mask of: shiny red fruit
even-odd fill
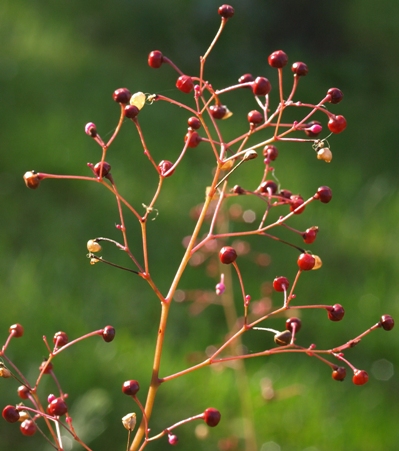
[[[181,75],[178,79],[176,83],[176,87],[181,91],[184,93],[190,93],[193,89],[194,88],[194,84],[191,77],[186,75]]]
[[[29,419],[26,419],[21,423],[20,428],[21,433],[26,436],[31,436],[35,434],[37,430],[37,427],[35,422]]]
[[[114,327],[108,325],[103,329],[102,334],[103,340],[106,342],[110,342],[114,340],[116,332]]]
[[[280,50],[278,50],[269,55],[268,60],[269,65],[274,68],[280,68],[284,67],[287,63],[288,61],[288,57],[284,51]]]
[[[52,401],[51,401],[47,408],[48,413],[51,415],[58,416],[62,416],[67,413],[68,410],[65,401],[61,398],[56,398]]]
[[[298,258],[297,263],[300,270],[312,270],[315,265],[316,261],[313,255],[306,253],[302,253]]]
[[[130,91],[126,88],[120,88],[116,90],[115,90],[113,94],[113,98],[115,102],[122,104],[128,104],[130,100],[131,96],[131,95]]]
[[[208,426],[213,427],[217,426],[220,421],[221,417],[220,413],[217,409],[213,408],[207,408],[204,413],[204,420]]]
[[[222,264],[229,264],[233,263],[236,259],[237,258],[237,254],[234,248],[230,246],[224,246],[219,252],[219,258]]]
[[[368,382],[369,377],[367,372],[364,370],[356,370],[354,373],[352,380],[355,385],[363,385]]]
[[[158,51],[159,50],[155,50],[151,52],[148,57],[148,65],[153,68],[158,68],[162,65],[163,61],[163,56],[162,52]]]
[[[328,123],[328,127],[331,132],[336,134],[340,133],[345,130],[345,129],[347,125],[346,119],[342,115],[338,115],[336,116],[332,116],[329,121]]]
[[[140,388],[139,384],[137,380],[127,380],[129,381],[125,381],[122,386],[122,391],[125,395],[132,396],[136,395]]]
[[[333,380],[342,381],[345,379],[346,375],[346,368],[344,367],[337,367],[333,370],[332,375]]]
[[[336,304],[331,307],[327,309],[328,313],[328,318],[332,321],[336,322],[342,320],[343,316],[344,318],[345,311],[342,305],[340,304]]]

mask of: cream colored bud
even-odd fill
[[[228,160],[223,163],[222,164],[221,169],[225,171],[230,170],[233,166],[234,163],[232,159],[230,160]]]
[[[135,92],[137,93],[133,94],[130,100],[130,104],[135,106],[140,110],[142,109],[145,104],[146,100],[146,95],[142,92]]]
[[[321,268],[322,264],[322,261],[320,257],[316,255],[313,255],[314,259],[315,259],[315,263],[312,269],[312,270],[316,270],[320,268]]]
[[[101,251],[102,248],[100,244],[95,240],[89,240],[87,243],[87,248],[89,252],[93,252],[94,253]]]
[[[125,428],[130,431],[131,431],[135,428],[136,422],[136,414],[134,413],[129,413],[122,418],[122,423]]]
[[[11,372],[6,367],[2,366],[0,368],[0,377],[6,378],[10,378],[11,376]]]
[[[19,411],[19,420],[17,421],[22,422],[25,420],[27,420],[31,418],[29,414],[25,411]]]
[[[258,156],[257,152],[255,150],[251,149],[244,154],[243,159],[245,161],[251,160],[257,158]]]
[[[222,120],[225,120],[229,118],[233,115],[233,111],[232,113],[226,106],[225,109],[226,107],[226,111],[223,117],[222,116]]]
[[[332,159],[332,154],[331,150],[327,147],[322,147],[324,148],[320,148],[317,153],[317,159],[322,160],[323,160],[328,163],[330,163]]]

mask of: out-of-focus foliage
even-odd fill
[[[130,90],[179,96],[174,86],[176,76],[169,67],[151,71],[146,62],[148,52],[159,48],[187,73],[197,74],[199,55],[205,51],[219,24],[216,0],[135,0],[95,1],[3,0],[0,10],[0,94],[1,178],[0,274],[1,298],[0,337],[6,338],[9,325],[18,322],[25,326],[25,337],[12,343],[9,354],[33,381],[46,350],[41,338],[63,329],[73,338],[111,323],[118,330],[114,343],[91,339],[69,350],[55,360],[55,368],[69,400],[78,431],[80,423],[94,450],[125,449],[125,432],[119,419],[136,408],[119,390],[124,379],[139,379],[144,393],[150,374],[160,306],[142,279],[98,264],[91,268],[86,257],[85,241],[96,236],[120,237],[114,226],[118,219],[114,198],[95,184],[66,181],[45,181],[36,192],[25,189],[21,175],[32,168],[43,172],[89,174],[86,163],[99,161],[99,148],[84,133],[84,124],[93,120],[102,135],[110,136],[120,114],[111,97],[113,90],[126,85]],[[323,270],[303,276],[296,294],[306,302],[342,303],[347,311],[344,321],[333,325],[321,312],[303,315],[302,339],[319,347],[338,345],[375,323],[384,312],[398,317],[399,248],[397,234],[399,212],[397,143],[399,139],[397,117],[399,58],[397,53],[399,5],[395,0],[362,0],[326,2],[254,0],[231,1],[237,11],[208,61],[206,76],[216,88],[233,83],[245,72],[266,76],[275,84],[277,75],[267,66],[267,55],[282,47],[291,61],[306,61],[310,71],[300,84],[298,98],[316,103],[330,87],[337,86],[345,93],[344,101],[331,109],[348,119],[347,131],[329,139],[334,158],[330,166],[316,160],[310,145],[283,145],[275,167],[282,185],[307,197],[324,183],[333,189],[334,199],[329,205],[314,204],[294,223],[301,229],[317,224],[321,230],[312,250],[323,257]],[[388,335],[380,330],[347,353],[355,365],[370,372],[370,383],[363,387],[331,381],[329,368],[303,356],[288,356],[247,363],[260,450],[309,451],[395,449],[398,438],[398,375],[388,376],[386,360],[398,369],[398,339],[395,330]],[[202,200],[212,158],[199,147],[188,155],[185,163],[168,182],[157,206],[159,214],[149,225],[150,255],[154,278],[165,291],[183,253],[181,239],[190,232],[189,210]],[[196,414],[210,405],[221,409],[224,421],[203,441],[196,441],[192,424],[177,432],[182,445],[191,449],[217,449],[218,439],[242,431],[234,374],[227,369],[222,372],[204,370],[166,385],[160,391],[152,425],[155,432],[188,415]],[[189,357],[222,340],[226,330],[222,311],[214,305],[192,319],[187,305],[176,305],[172,312],[162,368],[163,375],[185,368]],[[108,154],[120,190],[138,206],[150,200],[157,181],[143,155],[134,128],[126,123]],[[157,160],[177,157],[186,128],[186,115],[168,106],[155,104],[140,115],[147,141]],[[294,277],[296,253],[265,241],[262,248],[273,257],[272,266],[261,270],[253,267],[244,272],[255,298],[260,297],[259,285],[281,274]],[[41,437],[24,438],[16,428],[0,420],[1,450],[46,449]],[[234,115],[225,131],[233,133],[254,105],[240,95],[225,97]],[[191,268],[182,281],[182,289],[196,283],[203,288],[213,288],[216,281]],[[15,380],[0,380],[1,406],[18,402]],[[277,391],[276,400],[267,403],[260,395],[260,386],[269,378]],[[139,230],[132,219],[130,238],[140,256]],[[42,389],[44,395],[56,389],[48,382]],[[124,256],[107,247],[114,259],[124,260]],[[165,449],[165,440],[147,449]],[[253,343],[265,338],[260,332]],[[250,170],[246,183],[252,183]]]

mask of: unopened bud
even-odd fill
[[[89,240],[87,243],[87,248],[89,252],[94,252],[92,253],[100,252],[102,248],[100,244],[95,240]]]
[[[146,97],[144,93],[142,92],[135,92],[130,99],[130,105],[134,105],[135,106],[140,110],[142,109],[145,104],[146,100]]]
[[[41,179],[37,173],[33,170],[31,171],[29,171],[24,174],[23,178],[27,187],[31,189],[35,189],[39,186]]]
[[[323,160],[328,163],[330,163],[332,159],[332,154],[331,150],[327,147],[322,147],[324,148],[319,149],[317,153],[317,159],[322,160]]]
[[[130,431],[131,431],[135,428],[136,422],[136,414],[134,413],[129,413],[122,418],[122,423],[125,428]]]

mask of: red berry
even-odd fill
[[[252,90],[254,94],[258,96],[262,95],[266,95],[270,92],[271,88],[271,85],[268,79],[264,77],[257,77],[254,81],[252,85]]]
[[[270,180],[265,180],[267,181],[262,182],[259,189],[261,193],[274,194],[277,192],[278,187],[276,183],[274,181]]]
[[[312,270],[315,265],[316,261],[313,255],[306,253],[302,253],[298,258],[297,263],[300,270]]]
[[[343,98],[343,94],[341,90],[337,88],[330,88],[327,92],[328,95],[330,95],[330,99],[329,102],[333,104],[336,104],[340,102]]]
[[[245,193],[245,191],[241,186],[237,185],[235,185],[232,190],[232,192],[236,194],[241,195]]]
[[[328,318],[332,321],[336,321],[335,322],[342,320],[343,316],[344,318],[345,311],[342,305],[338,304],[336,304],[327,309],[328,314]]]
[[[298,317],[287,318],[285,325],[287,330],[291,332],[293,332],[295,327],[295,331],[297,334],[301,328],[301,321]]]
[[[295,213],[293,214],[300,214],[304,211],[305,207],[304,205],[301,209],[300,207],[304,202],[303,198],[299,195],[291,195],[290,200],[290,211],[293,212]]]
[[[330,119],[328,123],[328,127],[331,132],[336,134],[340,133],[345,130],[347,123],[345,118],[341,115],[336,115],[338,116],[334,116],[330,117]]]
[[[181,91],[184,93],[190,93],[193,89],[194,88],[194,84],[191,77],[186,75],[181,75],[178,79],[176,83],[176,87]]]
[[[15,407],[11,405],[8,405],[3,409],[2,414],[3,418],[8,422],[10,423],[14,423],[18,421],[20,417],[20,415],[18,411]]]
[[[288,289],[289,285],[289,282],[287,278],[283,276],[278,276],[280,277],[276,277],[273,281],[273,288],[278,292],[282,292]]]
[[[235,12],[233,7],[229,5],[225,4],[218,8],[218,13],[222,18],[227,19],[233,17],[234,13]]]
[[[315,199],[319,199],[322,203],[329,203],[332,198],[332,191],[329,187],[325,186],[320,186],[322,187],[319,187],[315,196],[314,195]]]
[[[124,111],[125,118],[126,117],[130,119],[133,119],[139,114],[140,110],[134,105],[126,105]]]
[[[163,61],[163,53],[157,50],[153,50],[148,56],[148,65],[153,68],[158,68],[162,65]]]
[[[103,177],[105,177],[109,174],[111,169],[111,165],[105,161],[103,163],[99,162],[95,165],[93,169],[95,174],[98,176],[99,178],[101,173]],[[101,170],[101,166],[102,168],[102,173]]]
[[[127,380],[129,381],[125,381],[122,386],[122,391],[125,395],[132,396],[136,395],[140,388],[139,384],[137,380]]]
[[[17,323],[9,327],[9,333],[12,334],[13,337],[18,338],[23,336],[24,332],[23,326]]]
[[[254,77],[252,76],[253,75],[248,73],[243,75],[238,79],[238,81],[240,84],[252,82],[254,81]]]
[[[217,426],[220,421],[221,417],[220,413],[217,409],[213,408],[207,408],[204,413],[204,420],[208,426],[213,427]]]
[[[310,137],[314,138],[318,136],[321,132],[322,130],[322,126],[321,122],[317,121],[310,121],[310,122],[306,124],[306,128],[304,130],[305,134]],[[320,131],[314,132],[315,128],[313,126],[315,125],[319,125],[321,127],[316,129]]]
[[[223,119],[227,112],[227,108],[223,105],[213,105],[209,107],[210,113],[215,119]]]
[[[201,123],[199,119],[197,117],[193,116],[188,119],[188,124],[192,129],[197,130],[201,127]]]
[[[294,74],[298,76],[303,76],[307,75],[308,71],[308,68],[306,64],[302,62],[296,62],[292,65],[291,69]]]
[[[52,401],[51,401],[47,408],[48,413],[51,415],[57,416],[61,416],[67,413],[68,410],[65,401],[61,398],[56,398]]]
[[[128,104],[130,100],[131,96],[131,95],[130,91],[126,88],[120,88],[116,90],[115,90],[113,94],[113,98],[115,102],[122,104]]]
[[[333,380],[342,381],[345,379],[346,375],[346,371],[345,367],[337,367],[333,370],[332,375]]]
[[[234,248],[230,246],[224,246],[219,252],[219,258],[222,264],[229,264],[233,263],[236,259],[237,258],[237,254]]]
[[[61,331],[55,334],[53,338],[53,343],[59,348],[66,345],[68,342],[68,337],[66,333]]]
[[[173,170],[166,175],[165,174],[172,168],[173,164],[173,163],[167,160],[162,160],[158,165],[158,170],[161,176],[166,177],[167,177],[171,176],[174,172],[174,170]]]
[[[22,399],[28,399],[29,397],[30,389],[24,385],[20,385],[22,386],[19,386],[17,392],[18,392],[18,396]]]
[[[281,68],[285,66],[287,64],[288,60],[286,53],[281,50],[278,50],[269,55],[268,60],[269,65],[274,68]]]
[[[184,141],[187,142],[188,139],[188,147],[193,148],[197,147],[202,140],[202,139],[197,132],[190,132],[185,135]]]
[[[316,238],[318,231],[318,227],[316,226],[314,226],[307,229],[306,230],[302,235],[303,239],[305,243],[310,244],[314,242]]]
[[[280,196],[286,199],[290,199],[292,195],[291,191],[290,191],[286,189],[281,189],[279,195],[280,193]]]
[[[24,174],[23,178],[26,185],[29,189],[34,189],[38,188],[39,185],[41,180],[40,176],[33,170],[31,171],[29,171]]]
[[[387,331],[389,331],[393,329],[394,325],[394,319],[389,315],[382,315],[380,319],[380,324],[383,329]]]
[[[48,362],[47,360],[44,360],[39,367],[40,372],[41,371],[43,371],[44,374],[50,374],[53,368],[53,366],[52,362]]]
[[[278,156],[278,149],[273,145],[268,145],[264,147],[263,151],[263,155],[265,158],[269,158],[272,161],[276,160],[276,159]]]
[[[37,429],[36,423],[28,418],[21,423],[20,428],[21,433],[26,436],[30,436],[34,435]]]
[[[248,122],[252,123],[253,124],[258,124],[262,123],[264,119],[262,114],[256,110],[253,110],[248,113],[247,118]]]
[[[105,342],[109,342],[113,341],[116,332],[114,327],[108,325],[103,329],[102,334],[103,339]]]
[[[364,370],[356,370],[354,373],[352,380],[355,385],[363,385],[368,382],[369,377],[367,372]]]

